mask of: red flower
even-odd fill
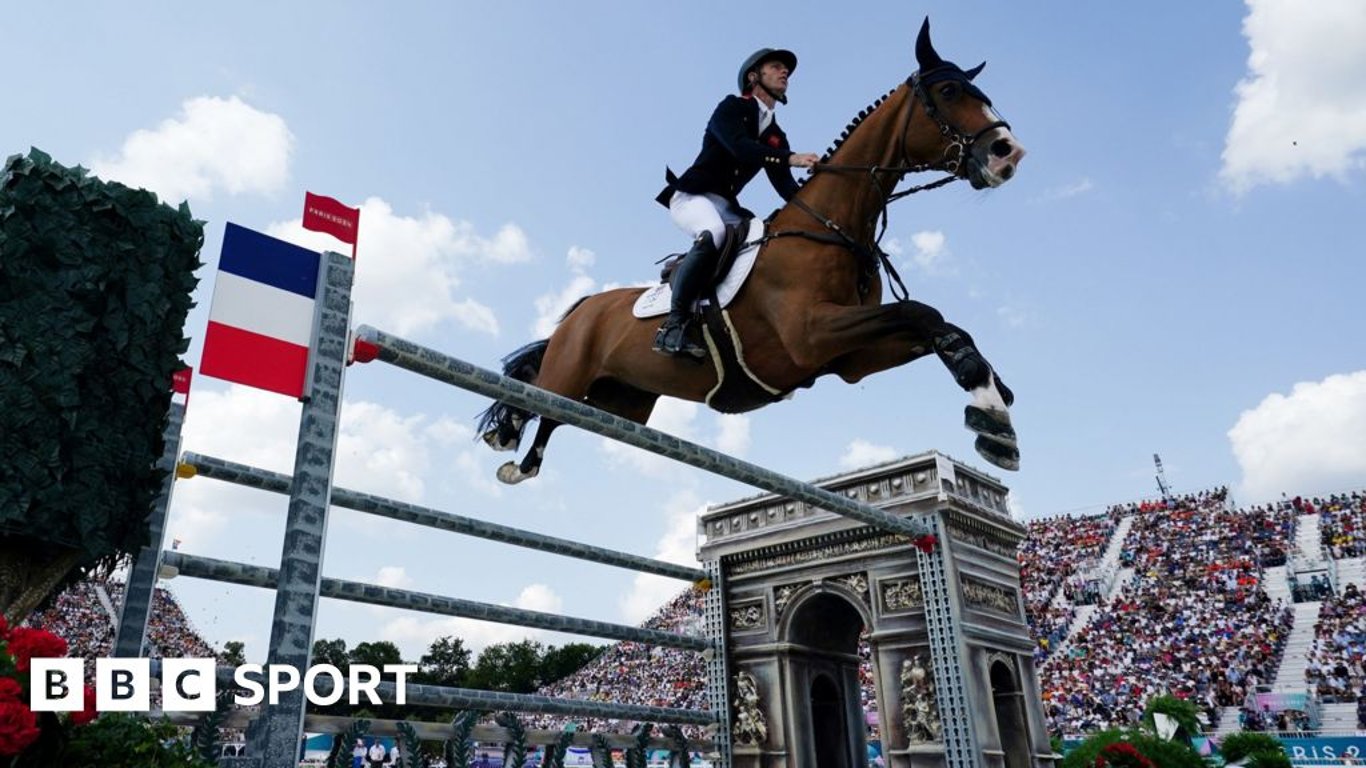
[[[12,629],[8,642],[9,652],[14,656],[17,670],[21,672],[27,672],[32,658],[62,658],[66,656],[68,648],[65,640],[45,630],[22,627]]]
[[[3,614],[0,614],[0,641],[7,639],[9,632],[9,626]]]
[[[937,543],[937,537],[932,534],[924,534],[917,537],[913,540],[913,545],[926,554],[932,553]]]
[[[70,721],[75,726],[81,726],[87,724],[95,719],[99,714],[96,708],[96,692],[94,688],[90,686],[85,686],[84,691],[83,710],[70,713]]]
[[[22,689],[18,681],[13,678],[7,677],[0,677],[0,702],[7,701],[21,701]]]
[[[0,701],[0,756],[10,756],[19,754],[37,739],[40,733],[35,714],[24,703],[17,701]]]

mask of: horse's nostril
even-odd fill
[[[1011,143],[1005,139],[999,139],[992,142],[990,146],[990,153],[999,158],[1003,158],[1008,157],[1012,151]]]
[[[1000,177],[1004,180],[1009,180],[1013,175],[1015,169],[1013,165],[1008,165],[1002,169],[999,173]]]

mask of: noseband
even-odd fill
[[[963,178],[959,173],[971,150],[982,137],[998,128],[1011,129],[1006,121],[998,119],[975,133],[969,134],[951,123],[937,107],[926,86],[939,81],[951,80],[960,84],[968,93],[991,107],[991,100],[968,79],[968,75],[955,65],[945,65],[926,72],[912,74],[906,81],[927,115],[933,120],[948,143],[941,158],[936,162],[911,163],[906,141],[914,112],[914,102],[907,107],[898,142],[902,155],[895,166],[837,164],[823,163],[812,166],[812,172],[867,173],[869,182],[879,194],[885,196],[882,204],[868,223],[878,231],[870,247],[858,242],[833,220],[821,214],[795,195],[790,201],[824,225],[833,235],[798,230],[774,232],[765,236],[760,242],[783,236],[793,236],[842,245],[851,251],[875,273],[879,262],[889,278],[889,289],[897,300],[905,301],[909,294],[891,261],[880,247],[888,222],[888,209],[891,203],[915,193],[938,188]],[[943,170],[949,175],[934,181],[887,194],[878,181],[885,173],[894,175],[893,190],[906,174]],[[867,278],[861,275],[859,288],[860,296],[864,293]]]

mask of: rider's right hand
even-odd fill
[[[803,167],[808,168],[813,166],[819,161],[819,156],[813,153],[795,153],[789,156],[789,164],[794,167]]]

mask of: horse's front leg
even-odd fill
[[[934,351],[961,387],[972,395],[973,401],[965,409],[965,426],[979,435],[976,446],[980,455],[1003,469],[1018,470],[1018,443],[1008,410],[1014,395],[1000,380],[966,331],[946,321],[936,309],[920,302],[909,301],[871,307],[851,307],[829,304],[816,306],[808,318],[802,354],[815,358],[828,354],[826,368],[852,383],[870,374],[898,366]]]

